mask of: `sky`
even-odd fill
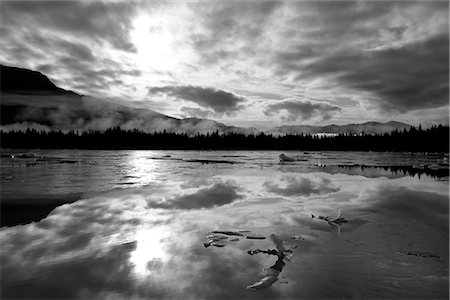
[[[414,125],[448,123],[449,113],[449,1],[212,1],[0,1],[0,63],[39,71],[48,76],[57,86],[102,99],[108,99],[150,109],[176,118],[193,117],[212,119],[229,125],[263,128],[282,125],[324,125],[396,120]]]

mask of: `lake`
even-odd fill
[[[32,150],[2,149],[1,165],[2,226],[0,230],[1,256],[1,298],[158,299],[403,299],[449,299],[449,168],[435,163],[443,157],[437,154],[348,152],[283,152],[297,160],[280,164],[278,151],[136,151]]]

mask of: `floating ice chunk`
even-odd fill
[[[303,237],[299,235],[292,235],[291,238],[293,240],[304,241],[307,240]]]
[[[305,159],[298,156],[293,157],[287,156],[284,154],[280,154],[279,157],[280,162],[286,162],[303,161],[308,161],[308,159]]]
[[[282,255],[278,255],[278,259],[274,265],[267,269],[263,269],[263,271],[257,275],[262,279],[246,287],[247,290],[252,291],[256,291],[265,288],[269,287],[275,283],[278,279],[278,277],[282,270],[285,265],[284,261],[283,260],[284,256]],[[263,250],[264,251],[259,251],[261,252],[268,253]],[[276,250],[267,250],[270,251],[275,251],[276,253]]]
[[[316,217],[315,215],[311,214],[311,218],[317,218],[317,219],[325,221],[336,230],[337,234],[340,235],[340,227],[341,227],[343,223],[347,223],[349,221],[348,220],[342,217],[340,208],[339,210],[338,208],[338,212],[336,216],[335,217],[329,216],[318,216]]]
[[[320,220],[323,220],[329,223],[332,223],[336,224],[340,226],[344,223],[346,223],[349,221],[344,218],[343,218],[341,214],[341,210],[339,209],[337,214],[335,217],[329,216],[318,216],[316,217],[315,215],[311,214],[311,219],[316,218]],[[331,225],[333,224],[329,224]]]
[[[291,162],[296,160],[292,157],[286,156],[286,155],[282,153],[282,154],[279,155],[280,162]]]
[[[420,257],[429,257],[440,258],[440,256],[436,253],[426,251],[414,250],[400,250],[402,254],[409,255]]]
[[[41,156],[35,153],[18,153],[16,154],[11,154],[11,158],[41,158],[44,156]]]
[[[256,291],[265,288],[269,287],[275,283],[278,279],[278,274],[279,276],[280,272],[281,271],[270,268],[257,275],[262,278],[258,281],[246,287],[247,290],[252,291]]]
[[[207,235],[209,236],[205,237],[209,239],[222,240],[230,238],[227,236],[216,234],[210,234],[212,235]]]
[[[226,244],[211,240],[202,244],[205,246],[203,247],[207,248],[211,246],[220,247],[225,247],[226,245]]]
[[[233,231],[211,231],[212,234],[222,234],[226,235],[239,236],[243,236],[243,234],[239,232]]]
[[[263,240],[261,239],[266,239],[266,237],[262,236],[255,236],[245,235],[244,238],[247,239],[258,239]]]
[[[212,234],[219,234],[233,236],[239,236],[248,239],[265,239],[267,238],[263,236],[251,235],[247,234],[250,231],[211,231]],[[245,232],[246,234],[244,234]]]
[[[224,231],[219,230],[215,231],[211,231],[210,234],[205,237],[209,240],[208,241],[203,243],[206,249],[207,248],[211,246],[220,247],[225,247],[227,244],[227,242],[236,242],[240,240],[238,237],[241,237],[247,239],[264,239],[267,237],[254,235],[249,235],[247,234],[251,232],[249,231],[245,230],[235,231]]]

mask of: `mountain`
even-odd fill
[[[75,92],[59,88],[45,75],[37,71],[0,65],[0,70],[1,86],[0,84],[1,98],[0,107],[2,128],[6,130],[16,129],[21,130],[28,128],[42,129],[47,130],[51,128],[59,130],[105,130],[116,126],[126,129],[139,129],[149,132],[162,131],[191,134],[200,133],[204,134],[213,132],[226,133],[259,134],[260,130],[253,128],[246,128],[226,125],[213,120],[194,118],[187,118],[181,119],[167,116],[149,109],[116,103],[81,95]],[[369,134],[380,134],[397,130],[409,129],[411,125],[392,121],[387,123],[371,122],[360,124],[318,126],[300,125],[275,127],[265,132],[277,135],[284,134],[294,134],[341,133],[358,134],[363,132]]]
[[[51,82],[48,77],[39,72],[21,68],[0,65],[0,85],[2,93],[21,94],[31,94],[64,95],[81,96],[71,91],[68,91],[58,87]]]
[[[23,130],[27,128],[42,129],[46,130],[51,128],[59,130],[103,130],[118,126],[124,129],[141,129],[149,132],[162,131],[192,134],[201,133],[205,134],[217,131],[221,133],[237,132],[246,134],[259,132],[254,128],[244,128],[226,125],[212,120],[193,118],[180,119],[164,115],[149,109],[136,107],[81,95],[75,92],[62,89],[58,87],[46,76],[39,72],[26,69],[0,65],[1,123],[4,129],[12,129]]]
[[[72,91],[68,91],[58,87],[51,82],[48,77],[39,72],[21,68],[0,65],[0,82],[1,100],[0,104],[1,120],[1,125],[12,124],[18,122],[36,122],[45,125],[50,125],[51,122],[44,120],[44,116],[49,115],[52,108],[65,103],[80,103],[82,96]]]
[[[389,133],[394,130],[399,130],[408,129],[413,126],[403,123],[394,121],[391,121],[386,123],[374,122],[368,122],[360,124],[337,125],[319,126],[299,125],[287,126],[282,126],[273,128],[269,130],[270,133],[275,134],[316,134],[321,133],[352,134],[359,134],[363,133],[370,134],[380,134]]]

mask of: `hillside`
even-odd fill
[[[189,118],[181,119],[168,116],[146,108],[131,106],[80,95],[77,93],[60,88],[50,81],[48,77],[39,72],[21,68],[11,67],[1,65],[1,124],[6,129],[18,129],[22,130],[27,128],[42,129],[73,130],[104,130],[114,127],[120,127],[126,129],[138,129],[150,132],[161,131],[192,134],[213,132],[228,133],[232,132],[245,133],[253,133],[258,130],[230,126],[211,120],[195,118]]]
[[[39,72],[21,68],[0,65],[0,87],[2,93],[21,94],[43,94],[66,95],[81,96],[74,92],[62,89],[58,87],[50,81],[48,77]]]
[[[32,128],[36,129],[77,130],[104,130],[114,127],[119,127],[126,130],[133,129],[143,130],[147,132],[168,132],[192,134],[218,132],[222,134],[230,133],[257,134],[261,131],[256,128],[248,128],[226,125],[213,120],[196,118],[174,118],[154,111],[147,108],[135,107],[125,102],[121,104],[81,95],[75,92],[59,88],[46,76],[39,72],[21,68],[11,67],[1,65],[1,124],[4,130]],[[377,134],[388,133],[396,129],[398,130],[409,129],[412,125],[392,121],[387,123],[371,122],[360,124],[318,126],[300,125],[282,126],[269,129],[265,132],[276,135],[294,134],[341,133],[356,134]]]

